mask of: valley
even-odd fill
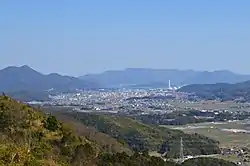
[[[73,165],[77,163],[91,166],[98,166],[107,163],[113,164],[132,163],[143,166],[151,166],[152,164],[161,166],[182,165],[184,166],[191,162],[216,162],[221,163],[226,166],[235,165],[224,160],[209,158],[216,154],[220,154],[219,142],[210,138],[197,134],[186,134],[182,131],[158,126],[145,124],[133,119],[127,117],[123,117],[107,114],[95,114],[76,112],[66,108],[62,109],[58,108],[54,109],[53,107],[43,109],[45,113],[28,106],[15,101],[3,95],[0,99],[1,131],[4,137],[1,137],[0,150],[5,153],[0,153],[0,160],[3,164],[10,163],[22,165],[32,164],[39,165],[49,165],[49,163],[55,165]],[[193,155],[198,155],[201,157],[190,159],[181,163],[174,163],[175,159],[179,157],[179,144],[182,139],[187,148],[183,152],[186,156],[191,150]],[[157,151],[163,155],[163,159],[148,155],[150,151]],[[9,158],[8,155],[15,155],[14,159]],[[9,145],[13,149],[9,149],[5,145]],[[24,137],[17,137],[21,134]]]

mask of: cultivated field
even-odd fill
[[[180,126],[163,126],[166,127],[181,130],[187,133],[196,133],[204,135],[215,139],[219,141],[220,143],[221,148],[229,148],[242,147],[246,147],[250,148],[250,133],[243,133],[245,132],[249,132],[250,130],[250,121],[239,121],[237,122],[216,123],[205,123],[195,124]],[[236,156],[238,155],[233,154],[231,155],[219,155],[215,158],[219,158],[234,162],[238,162],[242,160]],[[246,166],[250,166],[250,162],[245,162]]]
[[[204,135],[215,139],[219,141],[221,145],[221,147],[225,147],[246,146],[250,147],[250,133],[244,133],[250,131],[250,121],[239,121],[237,122],[216,123],[204,123],[188,125],[180,126],[165,126],[165,127],[177,129],[181,130],[187,133],[196,133]],[[230,129],[236,129],[232,131]]]
[[[168,101],[169,104],[173,106],[173,108],[176,108],[182,110],[182,109],[191,108],[200,109],[209,110],[224,109],[232,111],[236,110],[239,111],[239,110],[250,111],[250,104],[248,103],[237,103],[232,101],[222,102],[216,101],[212,101],[194,102],[188,102],[172,101]]]

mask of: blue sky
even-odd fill
[[[6,0],[0,2],[0,68],[12,65],[28,65],[43,73],[57,72],[63,74],[78,76],[88,73],[97,73],[102,71],[129,68],[166,68],[206,70],[228,69],[240,73],[250,73],[250,0],[155,0],[84,0],[45,0],[41,1],[25,0]]]

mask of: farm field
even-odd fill
[[[239,122],[235,122],[215,123],[204,123],[188,125],[180,126],[163,126],[169,128],[181,130],[187,133],[196,133],[204,135],[210,137],[219,141],[221,147],[229,147],[242,146],[246,146],[250,147],[250,133],[243,133],[245,132],[249,132],[250,130],[250,121],[237,121]],[[234,132],[230,130],[235,129]]]
[[[248,103],[237,103],[233,101],[219,102],[221,101],[213,101],[215,100],[210,101],[192,102],[188,102],[172,101],[170,100],[167,102],[175,108],[181,109],[190,108],[198,109],[211,110],[220,109],[224,109],[232,111],[236,110],[240,111],[238,110],[250,111],[250,104]]]
[[[223,148],[231,148],[235,149],[239,148],[246,147],[250,148],[250,120],[246,121],[239,121],[220,123],[204,123],[187,125],[179,126],[163,126],[165,127],[174,129],[181,130],[187,133],[198,133],[217,140],[220,142],[220,147]],[[214,157],[216,158],[223,159],[234,162],[240,162],[241,160],[242,159],[238,158],[236,154],[227,155],[223,155],[221,154]],[[250,162],[245,162],[246,166],[250,166]],[[249,133],[245,133],[245,132],[249,132]],[[151,153],[154,154],[155,156],[155,153]]]

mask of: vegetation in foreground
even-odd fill
[[[44,114],[26,105],[17,102],[3,95],[0,99],[0,130],[1,134],[0,141],[0,165],[66,165],[72,163],[79,163],[79,154],[81,158],[87,161],[91,158],[95,158],[99,152],[98,146],[92,141],[77,135],[65,124],[61,123],[53,116]]]
[[[65,165],[80,166],[152,166],[150,165],[159,166],[173,166],[177,164],[170,162],[165,162],[159,158],[151,157],[146,153],[141,154],[137,153],[130,155],[124,152],[122,153],[111,153],[102,148],[98,143],[86,137],[80,135],[68,125],[57,120],[54,116],[45,114],[26,105],[17,102],[5,96],[0,96],[0,130],[1,134],[0,139],[0,165],[8,166],[61,166]],[[199,161],[195,161],[196,165],[202,165],[204,160]],[[224,161],[223,166],[229,166],[232,164]],[[220,161],[216,159],[210,159],[215,163]],[[193,161],[183,162],[183,165],[187,164]]]
[[[187,134],[183,132],[178,130],[168,129],[168,128],[149,125],[144,124],[132,119],[128,118],[120,117],[109,115],[98,115],[94,114],[82,113],[67,112],[66,114],[80,121],[84,124],[88,126],[95,127],[98,131],[109,135],[118,140],[125,145],[127,145],[132,149],[139,152],[152,151],[157,151],[162,154],[166,153],[168,157],[172,158],[173,157],[175,158],[179,156],[180,143],[180,139],[182,138],[185,146],[184,151],[184,155],[197,155],[216,154],[220,152],[219,146],[219,142],[204,136],[197,134]]]

